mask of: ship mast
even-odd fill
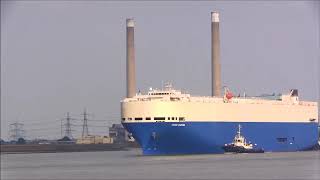
[[[241,125],[239,123],[238,127],[237,136],[240,137],[241,135]]]

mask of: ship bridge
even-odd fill
[[[149,89],[148,96],[166,96],[164,95],[180,96],[184,94],[179,90],[175,90],[172,85],[173,84],[169,83],[165,85],[164,89],[160,90],[156,89],[153,89],[152,87]]]
[[[137,101],[150,101],[157,100],[172,101],[176,101],[189,100],[191,96],[190,95],[190,94],[182,92],[181,90],[174,89],[172,85],[173,84],[167,83],[164,88],[160,89],[153,89],[151,86],[147,94],[142,94],[141,92],[137,93],[134,97],[124,99],[124,102]]]

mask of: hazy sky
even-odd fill
[[[18,121],[25,124],[27,138],[43,137],[50,138],[60,137],[60,119],[69,111],[74,118],[81,118],[80,115],[85,107],[94,115],[90,118],[104,121],[89,122],[89,125],[102,126],[89,128],[93,134],[106,132],[106,125],[120,121],[120,101],[125,95],[126,30],[125,19],[132,16],[136,22],[135,35],[137,82],[137,88],[144,92],[151,86],[161,88],[162,82],[172,81],[175,87],[186,90],[195,95],[210,95],[210,12],[216,10],[220,12],[221,56],[223,85],[227,86],[236,93],[245,92],[249,95],[258,95],[263,93],[286,92],[292,88],[297,88],[302,98],[308,100],[316,100],[319,96],[319,60],[320,56],[319,41],[320,3],[315,1],[247,2],[165,2],[147,2],[61,1],[57,2],[49,1],[1,1],[1,138],[7,139],[9,124]],[[81,126],[75,126],[75,135],[81,134]],[[82,121],[74,121],[74,124],[80,125]]]

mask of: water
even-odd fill
[[[179,156],[141,156],[140,150],[136,149],[129,151],[86,152],[64,153],[23,154],[11,154],[1,155],[1,179],[100,179],[315,179],[320,180],[320,151],[306,152],[278,153],[250,154],[189,155]]]

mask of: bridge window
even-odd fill
[[[312,122],[316,120],[317,119],[312,118],[308,119]]]
[[[143,118],[139,117],[137,118],[134,119],[136,120],[143,120]]]
[[[154,120],[165,120],[165,117],[154,117]]]
[[[146,117],[146,120],[151,120],[151,118],[150,117]]]
[[[125,121],[125,118],[122,118],[122,121]]]
[[[132,120],[132,118],[128,118],[128,120]]]
[[[186,119],[183,117],[179,117],[179,121],[184,121]]]

